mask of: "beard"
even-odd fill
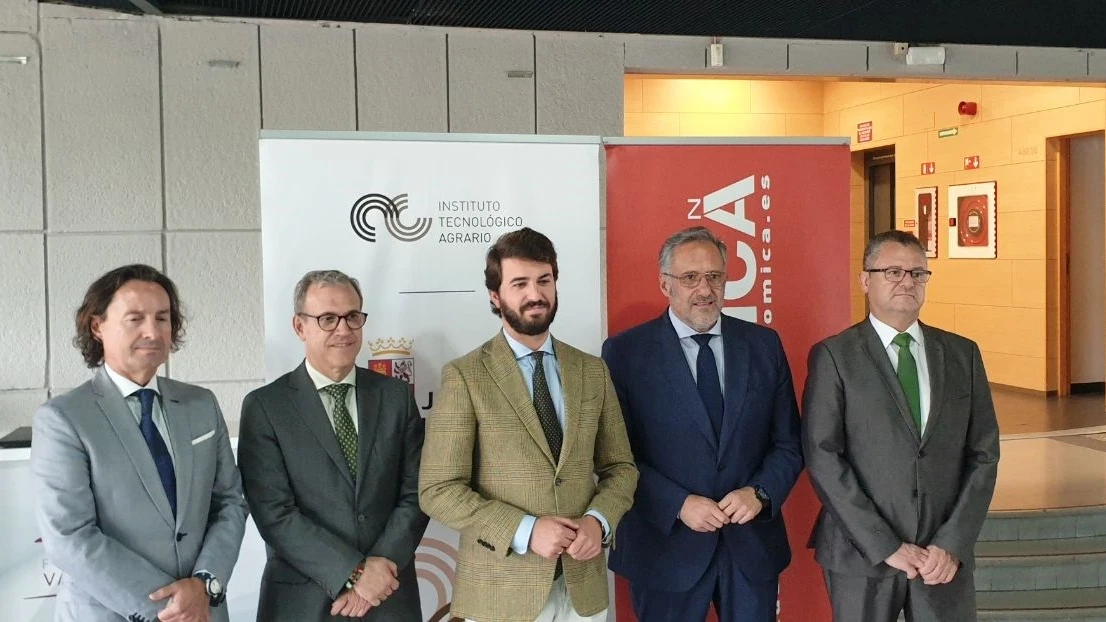
[[[558,303],[555,299],[552,305],[542,302],[533,302],[523,305],[517,312],[505,306],[500,308],[501,313],[506,322],[512,329],[520,334],[531,336],[540,335],[548,331],[554,319],[558,309]],[[531,308],[548,308],[548,313],[543,317],[532,320],[527,319],[522,315]]]

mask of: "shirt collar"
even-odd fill
[[[140,389],[147,388],[151,389],[156,393],[160,394],[158,383],[158,378],[156,374],[153,376],[146,386],[141,386],[116,372],[105,362],[103,365],[105,371],[114,384],[120,391],[124,397],[128,397]]]
[[[679,339],[682,339],[700,334],[708,334],[721,336],[721,319],[720,317],[710,329],[704,333],[700,333],[687,325],[676,316],[669,306],[668,313],[670,319]]]
[[[325,387],[335,384],[347,384],[356,386],[356,373],[357,369],[355,365],[343,379],[336,383],[313,367],[309,362],[305,360],[305,366],[308,374],[315,386],[317,390],[321,390]]]
[[[516,360],[520,360],[530,355],[535,351],[515,339],[503,328],[503,334],[507,342],[515,356]],[[555,359],[556,358],[551,335],[547,335],[546,340],[537,351],[541,351],[551,356]]]
[[[871,314],[869,314],[869,320],[875,329],[885,350],[890,345],[893,339],[898,335],[900,331],[881,321]],[[913,339],[921,346],[924,345],[923,336],[919,323],[916,319],[908,328],[905,332],[910,334]]]

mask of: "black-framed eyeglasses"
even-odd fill
[[[710,287],[716,289],[723,287],[726,282],[726,273],[718,271],[711,271],[706,273],[694,272],[686,272],[680,275],[676,275],[668,273],[661,273],[666,276],[677,280],[680,285],[686,288],[696,288],[704,277],[705,277]]]
[[[348,329],[355,330],[359,329],[365,325],[367,317],[366,313],[359,311],[352,311],[343,316],[332,313],[326,313],[318,315],[313,315],[301,312],[296,315],[315,319],[321,329],[328,332],[336,330],[341,320],[345,319]]]
[[[927,283],[932,275],[931,271],[924,269],[917,269],[907,270],[895,267],[871,269],[863,270],[868,273],[883,273],[884,277],[890,282],[898,282],[902,281],[905,275],[909,274],[912,280],[917,283]]]

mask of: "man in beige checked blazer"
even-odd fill
[[[428,420],[419,481],[420,505],[428,515],[461,533],[453,594],[452,615],[478,622],[596,622],[605,620],[609,599],[603,548],[608,545],[619,521],[631,504],[638,477],[616,395],[603,361],[552,338],[548,331],[557,311],[556,282],[558,274],[555,248],[546,236],[527,228],[502,235],[487,254],[485,277],[493,313],[503,319],[503,330],[479,348],[444,366],[439,400]]]

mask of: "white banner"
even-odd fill
[[[54,620],[54,600],[63,577],[62,573],[48,561],[40,541],[34,510],[35,497],[30,474],[29,449],[0,450],[0,552],[0,602],[3,608],[3,618],[23,622],[48,622]]]
[[[411,382],[424,417],[432,406],[443,364],[479,346],[500,328],[500,320],[491,313],[483,276],[486,252],[500,234],[526,226],[546,234],[557,247],[560,272],[558,284],[559,312],[552,330],[558,338],[597,355],[601,345],[600,180],[598,139],[543,137],[372,136],[310,137],[278,133],[263,136],[260,147],[267,381],[295,368],[303,359],[303,346],[291,329],[292,293],[296,281],[308,270],[339,269],[360,280],[368,316],[359,364]],[[458,535],[432,521],[416,558],[425,620],[447,620]],[[242,577],[260,572],[264,557],[248,557],[245,549],[231,587],[240,599],[248,589],[256,596],[257,584]]]
[[[434,140],[381,140],[346,134],[339,138],[263,138],[260,145],[263,228],[266,377],[270,381],[301,363],[303,350],[291,327],[293,286],[307,270],[335,268],[361,280],[368,318],[359,364],[411,380],[425,416],[438,386],[441,365],[489,339],[501,325],[490,309],[483,283],[484,252],[501,233],[527,225],[550,236],[559,251],[559,310],[553,331],[561,339],[597,355],[601,344],[599,205],[599,140],[547,137],[438,137]],[[30,487],[29,450],[0,450],[0,591],[5,620],[47,622],[53,619],[55,596],[64,577],[45,557],[33,516],[34,494]],[[457,535],[432,521],[416,559],[425,620],[448,620]],[[228,591],[227,606],[232,622],[255,620],[265,549],[251,518]]]

